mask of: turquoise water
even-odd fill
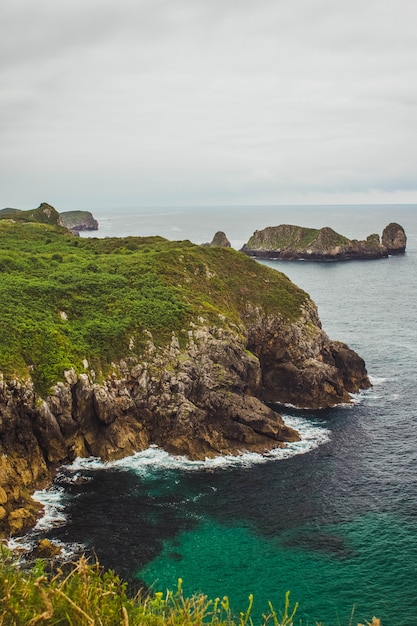
[[[374,388],[355,397],[352,405],[326,411],[306,412],[280,407],[287,421],[294,420],[304,437],[300,445],[266,458],[255,455],[194,464],[153,449],[121,462],[107,465],[94,461],[79,462],[59,473],[53,490],[41,497],[50,501],[51,525],[35,532],[95,552],[105,566],[114,568],[125,577],[162,590],[175,587],[181,576],[186,593],[202,592],[213,598],[228,595],[233,608],[245,610],[249,593],[255,594],[255,613],[267,611],[269,599],[277,609],[282,607],[286,590],[300,605],[297,615],[303,624],[348,625],[354,609],[353,625],[379,615],[384,626],[409,626],[417,621],[417,409],[416,392],[417,316],[417,207],[386,206],[382,207],[287,207],[148,210],[95,214],[104,225],[100,234],[158,234],[200,242],[209,240],[220,227],[236,247],[244,243],[255,228],[282,223],[297,223],[308,226],[329,225],[347,236],[362,238],[395,220],[404,226],[409,239],[405,256],[373,261],[330,264],[269,262],[308,292],[317,303],[323,326],[331,338],[345,341],[364,357]],[[52,522],[58,507],[61,521]]]
[[[353,606],[356,619],[362,622],[374,614],[386,616],[387,624],[401,623],[403,612],[410,617],[417,614],[417,601],[414,584],[417,549],[416,527],[393,515],[379,514],[367,514],[347,523],[324,528],[306,527],[284,533],[278,538],[262,538],[253,528],[221,525],[212,520],[206,520],[196,529],[165,542],[162,553],[140,572],[142,579],[159,590],[175,589],[178,577],[184,578],[186,593],[203,592],[212,598],[229,595],[232,609],[241,610],[246,606],[249,593],[255,592],[254,613],[259,615],[268,609],[269,599],[277,610],[282,607],[286,591],[291,590],[291,599],[302,603],[298,614],[311,623],[324,619],[329,624],[348,624]],[[389,599],[381,594],[381,589],[392,589]],[[404,554],[408,554],[408,560],[404,563]],[[403,610],[408,606],[412,611]]]

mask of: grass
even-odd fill
[[[326,249],[337,246],[342,246],[350,243],[349,239],[337,233],[329,228],[317,229],[288,225],[281,225],[276,227],[268,227],[261,231],[256,231],[249,240],[247,244],[248,248],[268,250],[284,250],[289,249],[302,251],[308,248]]]
[[[82,372],[84,359],[98,375],[106,373],[112,361],[130,357],[139,360],[150,332],[156,345],[168,345],[173,332],[185,341],[190,322],[203,317],[206,324],[237,327],[243,324],[250,303],[251,309],[276,314],[289,321],[299,317],[301,306],[308,296],[281,273],[261,265],[239,252],[229,249],[196,246],[187,241],[171,242],[159,237],[145,238],[135,237],[100,239],[75,237],[62,228],[43,223],[0,219],[0,328],[0,369],[7,378],[31,376],[38,392],[44,396],[55,382],[63,379],[63,371],[72,367]]]
[[[136,595],[130,596],[126,585],[112,570],[104,571],[97,562],[89,562],[84,556],[69,567],[48,572],[44,561],[39,560],[27,571],[19,567],[12,555],[6,548],[0,546],[0,626],[28,626],[45,625],[76,626],[192,626],[213,625],[220,626],[253,626],[257,624],[280,626],[293,626],[298,605],[291,606],[289,592],[287,592],[282,611],[276,611],[270,602],[267,611],[258,621],[252,616],[253,596],[249,595],[247,608],[236,615],[231,613],[227,596],[211,600],[202,594],[188,598],[183,595],[181,578],[175,591],[139,591]],[[380,626],[380,621],[374,617],[368,626]]]

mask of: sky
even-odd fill
[[[417,2],[413,0],[70,0],[2,0],[0,14],[0,207],[28,209],[47,201],[59,210],[113,207],[237,204],[417,203]]]

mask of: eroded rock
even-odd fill
[[[298,439],[298,433],[284,424],[282,417],[264,403],[288,403],[307,408],[328,407],[350,400],[349,393],[370,386],[363,360],[343,343],[330,341],[322,329],[314,303],[307,299],[297,320],[290,321],[277,315],[268,315],[246,303],[241,325],[234,328],[208,325],[203,318],[190,325],[185,345],[174,335],[168,346],[156,348],[149,335],[149,349],[144,351],[142,359],[126,359],[114,364],[112,371],[100,385],[87,373],[66,372],[64,380],[55,385],[48,397],[40,398],[34,391],[31,381],[2,381],[0,389],[0,529],[7,533],[20,533],[35,521],[39,507],[29,499],[28,494],[51,481],[53,468],[78,456],[98,456],[105,460],[118,459],[155,444],[173,453],[187,455],[193,459],[249,451],[264,452]]]
[[[391,254],[405,253],[406,243],[406,236],[403,228],[399,224],[391,223],[384,229],[381,240],[378,234],[371,234],[364,240],[349,239],[328,227],[316,229],[285,224],[274,227],[268,227],[260,231],[255,231],[246,244],[242,247],[242,251],[250,256],[267,259],[288,260],[336,261],[376,259],[386,257]]]

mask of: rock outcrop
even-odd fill
[[[102,383],[96,382],[92,372],[78,373],[68,370],[63,381],[57,383],[49,396],[42,400],[35,392],[31,381],[1,380],[0,389],[0,528],[7,533],[19,533],[34,522],[39,509],[29,498],[30,492],[49,483],[55,466],[78,456],[97,456],[108,460],[122,457],[156,444],[172,453],[188,455],[192,459],[245,451],[263,452],[299,439],[298,433],[284,424],[281,416],[265,403],[288,403],[308,408],[327,407],[350,400],[349,393],[370,386],[363,360],[343,343],[330,341],[321,328],[315,305],[308,300],[297,323],[286,322],[279,316],[267,316],[248,306],[245,315],[245,325],[233,332],[220,327],[206,326],[203,320],[189,328],[187,345],[181,347],[175,334],[169,346],[157,349],[150,338],[142,360],[130,358],[113,365],[113,373]]]
[[[384,230],[382,234],[382,239],[381,243],[383,247],[388,255],[400,254],[405,252],[407,239],[403,228],[399,224],[395,223],[390,223]]]
[[[365,241],[352,240],[339,234],[329,227],[315,229],[289,225],[282,225],[274,227],[268,227],[260,231],[256,231],[242,249],[244,253],[254,257],[269,259],[293,260],[330,261],[342,261],[358,259],[373,259],[386,257],[390,255],[404,253],[406,248],[406,236],[403,228],[399,224],[391,223],[384,229],[381,240],[378,234],[370,234]]]
[[[64,225],[69,229],[76,232],[85,231],[93,231],[98,230],[99,226],[98,222],[93,216],[91,212],[87,211],[77,210],[72,211],[60,212],[61,219]]]
[[[217,247],[223,247],[230,248],[231,244],[226,235],[223,231],[217,231],[214,236],[211,242],[209,243],[203,244],[204,246]]]

